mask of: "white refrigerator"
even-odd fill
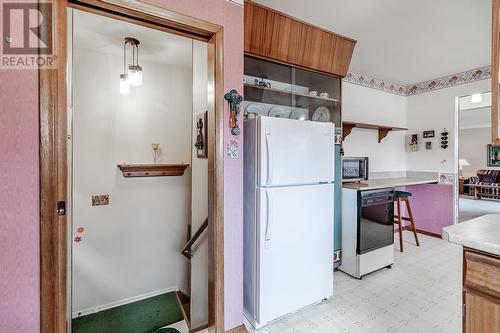
[[[334,191],[334,124],[269,117],[258,117],[244,122],[244,315],[253,327],[259,328],[275,320],[328,298],[333,295]]]

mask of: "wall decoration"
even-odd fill
[[[448,147],[448,132],[445,127],[445,129],[441,133],[441,148],[443,149],[447,149]]]
[[[426,130],[428,131],[423,131],[423,138],[434,138],[435,136],[435,131],[433,130]]]
[[[81,236],[78,236],[74,237],[74,242],[77,243],[81,242],[82,241],[82,237]]]
[[[194,145],[196,147],[197,153],[197,158],[208,158],[208,146],[207,142],[208,134],[208,111],[206,111],[202,114],[197,115],[196,120],[197,133],[196,137],[196,141]]]
[[[451,173],[439,173],[439,184],[455,185],[455,174]]]
[[[239,156],[239,154],[238,141],[234,140],[229,140],[228,144],[227,145],[227,154],[229,158],[234,159],[238,158]]]
[[[489,167],[499,167],[500,165],[500,146],[492,146],[490,143],[487,147],[487,162]]]
[[[413,95],[450,87],[480,80],[489,79],[491,78],[491,66],[487,66],[485,67],[479,68],[446,76],[423,82],[406,86],[406,95]]]
[[[409,145],[410,151],[418,151],[418,134],[412,134],[410,137]]]
[[[346,82],[375,89],[403,96],[406,96],[406,87],[404,86],[392,83],[378,79],[352,72],[348,72],[346,76],[342,81]]]
[[[156,165],[160,152],[159,144],[157,143],[153,143],[152,146],[152,153],[154,165],[155,163]]]
[[[432,148],[432,141],[427,141],[425,144],[426,151],[427,150],[431,150]]]
[[[404,86],[353,72],[348,72],[346,76],[343,80],[345,82],[354,84],[399,95],[404,96],[408,96],[418,94],[462,84],[491,78],[491,65],[483,67],[434,79],[423,82],[412,84]]]
[[[76,231],[78,232],[76,233],[82,234],[85,230],[85,228],[81,226],[79,227],[77,227]]]
[[[240,134],[240,130],[237,117],[240,111],[240,104],[243,100],[243,96],[239,95],[237,91],[238,90],[232,89],[230,92],[225,94],[224,98],[228,101],[230,110],[230,123],[231,133],[236,136]]]

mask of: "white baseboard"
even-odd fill
[[[171,292],[176,292],[180,289],[176,286],[172,286],[174,287],[170,287],[139,295],[116,301],[109,303],[101,305],[97,305],[89,308],[80,310],[81,311],[76,311],[72,312],[72,319],[75,318],[102,311],[112,308],[127,304],[148,298]]]

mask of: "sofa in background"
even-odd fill
[[[500,199],[500,170],[491,170],[477,170],[477,177],[470,177],[468,181],[468,185],[472,193],[477,199],[486,198],[496,199]]]

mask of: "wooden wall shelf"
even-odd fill
[[[379,143],[387,136],[390,131],[400,131],[407,130],[407,128],[396,127],[390,126],[370,124],[355,122],[347,121],[343,121],[342,126],[343,140],[350,134],[353,128],[376,130],[378,131],[378,141]]]
[[[189,164],[121,164],[117,166],[121,171],[124,177],[128,178],[131,177],[151,177],[174,176],[182,176],[186,168],[189,167]]]

